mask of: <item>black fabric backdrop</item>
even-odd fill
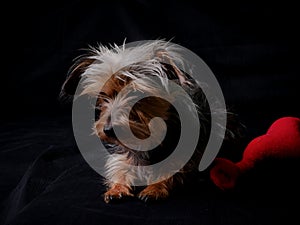
[[[189,184],[166,201],[152,204],[145,204],[136,199],[116,204],[105,204],[101,196],[105,189],[101,184],[102,177],[90,168],[80,155],[73,137],[71,119],[71,103],[61,103],[58,99],[60,88],[75,57],[83,53],[80,49],[86,48],[90,45],[115,43],[121,45],[126,37],[127,42],[163,38],[188,48],[201,57],[213,71],[219,82],[230,110],[238,114],[241,121],[246,127],[244,137],[232,146],[226,148],[222,154],[234,160],[239,160],[242,152],[249,140],[263,133],[274,120],[283,116],[299,116],[299,69],[298,65],[299,25],[298,7],[286,3],[229,5],[225,3],[212,3],[181,1],[148,1],[144,0],[116,1],[40,1],[31,6],[28,2],[14,2],[2,7],[2,36],[1,98],[0,159],[0,224],[186,224],[299,224],[299,195],[296,181],[299,176],[299,159],[276,162],[267,162],[243,178],[235,190],[224,193],[213,186],[205,173],[199,173],[193,184]]]

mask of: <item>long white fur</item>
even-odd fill
[[[146,69],[150,71],[156,70],[158,77],[165,77],[159,64],[163,59],[155,54],[159,51],[166,52],[168,56],[173,62],[177,63],[181,63],[181,58],[177,51],[177,47],[169,43],[161,40],[156,40],[158,41],[149,42],[133,47],[126,48],[125,43],[120,47],[116,45],[108,47],[100,45],[96,48],[91,48],[91,56],[88,57],[96,61],[90,65],[81,76],[85,80],[83,81],[84,89],[82,94],[87,94],[93,96],[97,96],[102,85],[113,75],[124,68],[130,65],[143,62],[143,73]],[[127,74],[125,70],[123,75],[130,76],[134,80],[138,78],[137,74],[128,73]]]

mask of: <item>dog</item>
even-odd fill
[[[133,47],[126,48],[125,43],[120,48],[116,45],[91,47],[88,53],[78,58],[70,69],[67,78],[62,86],[63,95],[74,95],[78,82],[83,79],[83,90],[81,94],[97,97],[95,112],[94,134],[98,136],[109,153],[106,163],[105,183],[107,190],[104,194],[104,201],[108,203],[114,201],[136,196],[143,201],[160,200],[167,199],[177,186],[183,185],[190,175],[198,171],[198,167],[210,133],[211,114],[214,110],[209,106],[204,94],[200,83],[195,81],[193,77],[183,71],[177,66],[182,59],[172,44],[161,40],[146,43]],[[199,139],[197,146],[190,159],[181,169],[171,176],[163,177],[156,183],[147,183],[141,191],[135,193],[134,181],[141,179],[148,180],[153,174],[143,173],[142,168],[138,173],[134,173],[128,169],[128,165],[144,167],[148,165],[152,165],[168,157],[176,147],[180,134],[181,125],[179,115],[172,103],[160,97],[155,97],[163,88],[167,88],[164,82],[173,82],[182,87],[191,99],[197,109],[198,117],[201,123]],[[118,139],[115,131],[117,127],[121,129],[129,122],[130,129],[136,138],[143,140],[151,136],[153,129],[157,132],[164,129],[158,126],[151,127],[151,119],[158,117],[164,120],[167,130],[162,143],[158,143],[154,149],[147,151],[138,151],[138,146],[134,149],[130,148]],[[140,93],[147,93],[149,97],[142,99],[130,109],[129,118],[123,118],[122,111],[133,98]],[[189,108],[186,102],[181,102],[183,107]],[[112,113],[117,114],[116,119],[112,121]],[[131,91],[123,90],[128,86],[132,87]],[[163,85],[158,85],[159,81]],[[174,95],[174,100],[178,97]]]

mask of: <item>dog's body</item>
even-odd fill
[[[114,199],[119,199],[133,195],[134,180],[150,180],[152,175],[144,173],[142,167],[159,162],[170,155],[176,146],[180,135],[180,119],[177,112],[170,102],[158,97],[148,97],[141,100],[130,109],[129,123],[132,133],[138,138],[143,140],[151,136],[153,130],[159,133],[164,127],[151,127],[151,119],[158,117],[163,119],[167,127],[167,133],[162,143],[158,143],[154,149],[149,151],[138,151],[139,145],[134,149],[126,147],[118,138],[114,131],[115,127],[121,127],[128,125],[128,118],[125,118],[123,111],[134,97],[140,93],[146,93],[150,96],[156,96],[160,91],[162,87],[167,89],[166,80],[170,80],[181,86],[190,96],[197,108],[201,122],[201,134],[198,145],[191,158],[175,175],[166,178],[162,177],[159,182],[149,185],[137,195],[141,200],[158,199],[163,199],[169,196],[171,190],[178,184],[182,184],[187,174],[198,170],[198,166],[210,132],[210,118],[211,110],[199,85],[191,77],[180,70],[176,65],[181,59],[168,43],[162,41],[158,41],[131,48],[120,48],[115,46],[110,49],[102,46],[96,49],[92,49],[91,54],[80,58],[71,69],[70,74],[63,86],[63,91],[68,94],[74,94],[76,86],[82,77],[84,85],[82,94],[97,96],[96,115],[96,121],[94,127],[95,134],[99,137],[110,154],[107,159],[105,176],[108,189],[103,198],[107,203]],[[130,170],[131,165],[141,166],[141,170],[137,173]],[[158,78],[162,86],[158,86],[157,81],[153,81],[152,76]],[[117,120],[112,121],[111,114],[116,113]],[[129,91],[124,89],[130,85]],[[173,99],[177,99],[176,92]]]

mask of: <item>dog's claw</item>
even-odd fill
[[[138,195],[138,198],[143,201],[145,197],[146,196]]]
[[[144,202],[147,202],[149,198],[148,196],[145,196],[143,199]]]
[[[145,195],[140,194],[139,196],[138,194],[138,198],[142,201],[145,202],[149,202],[149,201],[151,198],[151,196]]]
[[[104,199],[105,202],[108,203],[110,202],[109,196],[105,196]]]

